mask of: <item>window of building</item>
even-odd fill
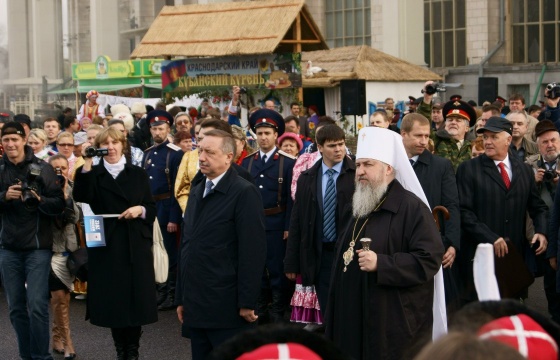
[[[424,0],[424,31],[425,61],[431,67],[448,67],[463,66],[467,64],[466,43],[466,20],[465,15],[466,9],[465,0]]]
[[[560,31],[559,10],[560,5],[558,0],[512,0],[511,5],[512,33],[512,55],[513,63],[528,63],[557,62],[560,60],[558,43],[560,40],[559,35]]]
[[[508,85],[507,88],[507,94],[503,94],[502,96],[507,98],[508,100],[510,95],[516,94],[520,94],[524,97],[525,101],[525,103],[528,107],[530,105],[532,100],[530,92],[530,86],[527,84],[517,84],[513,85]]]
[[[326,12],[326,40],[330,48],[355,45],[371,45],[371,11],[370,0],[325,0]]]

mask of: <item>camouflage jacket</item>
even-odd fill
[[[434,153],[451,161],[455,172],[460,164],[465,161],[471,159],[472,155],[471,150],[471,141],[475,139],[467,133],[463,144],[459,150],[457,144],[457,140],[451,138],[447,131],[442,128],[436,132],[434,141],[435,149]]]

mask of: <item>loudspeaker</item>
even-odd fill
[[[498,95],[498,78],[492,77],[479,77],[478,92],[478,104],[482,106],[484,101],[494,102]]]
[[[341,111],[343,115],[363,115],[367,113],[366,109],[365,80],[359,79],[354,79],[350,80],[340,80],[341,106]]]

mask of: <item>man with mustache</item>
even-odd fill
[[[176,233],[182,218],[182,212],[174,194],[174,186],[177,173],[183,154],[182,150],[177,146],[169,142],[168,137],[174,120],[171,114],[162,110],[154,110],[147,114],[146,121],[149,125],[154,145],[144,151],[143,166],[148,173],[152,195],[156,202],[158,222],[163,236],[164,243],[169,259],[169,273],[167,282],[163,284],[158,284],[158,310],[170,310],[175,308],[174,300],[177,257],[178,251]]]
[[[355,359],[393,359],[412,358],[415,351],[413,345],[429,339],[437,320],[443,322],[445,316],[437,317],[432,312],[434,293],[434,277],[440,268],[444,251],[443,245],[423,191],[410,164],[400,135],[386,129],[367,127],[359,132],[356,160],[356,186],[351,206],[340,224],[346,228],[337,242],[326,317],[326,335],[339,347]],[[364,248],[360,241],[365,238],[372,239],[368,250]]]

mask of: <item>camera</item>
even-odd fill
[[[425,89],[426,90],[422,89],[422,93],[427,93],[425,94],[431,95],[435,94],[437,92],[445,92],[446,90],[445,86],[442,84],[435,82],[432,83],[427,85],[426,85]]]
[[[247,93],[247,89],[244,87],[240,87],[239,90],[239,94],[245,94]]]
[[[108,149],[104,148],[100,148],[98,149],[92,146],[85,148],[85,157],[90,158],[98,156],[100,156],[100,157],[108,155]]]
[[[65,183],[65,179],[62,173],[62,171],[60,167],[56,167],[55,170],[55,172],[57,176],[59,182],[63,187]]]
[[[558,173],[554,170],[548,170],[544,172],[543,177],[543,182],[552,182],[558,177]]]
[[[15,179],[15,184],[19,184],[21,187],[22,197],[22,201],[26,208],[36,208],[39,204],[39,199],[31,192],[33,191],[38,194],[39,192],[39,185],[37,181],[38,178],[41,173],[41,169],[37,164],[32,164],[27,175],[24,180]]]
[[[553,82],[546,86],[546,88],[548,91],[548,95],[547,97],[551,99],[555,99],[559,97],[560,97],[560,87],[557,83]]]

